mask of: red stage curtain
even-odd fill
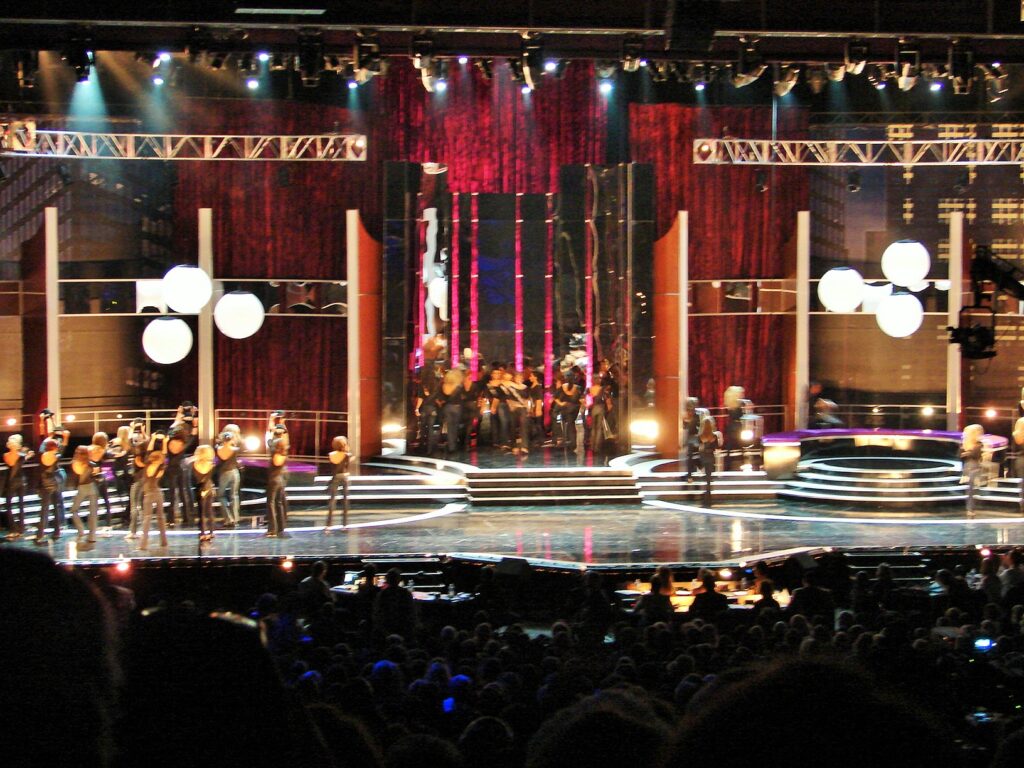
[[[689,362],[690,378],[688,390],[706,406],[719,406],[723,404],[723,394],[726,388],[733,385],[743,386],[747,397],[757,404],[779,404],[783,402],[783,339],[785,318],[780,315],[724,315],[694,317],[690,319]],[[781,424],[765,425],[772,429],[781,429]]]
[[[632,161],[653,164],[656,182],[656,210],[658,238],[667,232],[678,209],[689,211],[690,275],[692,279],[783,277],[784,253],[793,249],[797,212],[808,205],[805,169],[693,164],[693,139],[704,137],[770,138],[772,109],[764,107],[699,107],[674,104],[635,105],[630,106],[630,148]],[[806,112],[795,108],[778,110],[778,137],[798,138],[806,132]],[[766,173],[770,191],[759,193],[755,188],[758,171]]]

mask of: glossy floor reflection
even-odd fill
[[[73,561],[109,560],[124,557],[230,557],[460,553],[490,554],[592,564],[727,561],[752,558],[758,554],[798,547],[898,547],[1024,543],[1024,519],[1015,515],[988,513],[973,523],[951,516],[946,518],[909,516],[895,521],[879,522],[864,513],[832,521],[813,516],[815,509],[768,502],[732,505],[707,512],[694,509],[645,507],[588,507],[569,509],[532,507],[472,509],[460,503],[437,509],[394,509],[352,513],[351,528],[323,535],[314,519],[295,518],[290,539],[266,539],[259,530],[219,532],[213,544],[201,551],[194,532],[173,531],[167,549],[156,548],[157,538],[151,536],[150,551],[142,553],[118,531],[103,535],[91,549],[83,549],[70,534],[41,548],[58,559]],[[790,519],[755,519],[756,515],[784,514],[804,514]],[[34,548],[30,539],[5,545]]]

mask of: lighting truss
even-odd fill
[[[855,141],[829,140],[769,140],[726,138],[722,139],[695,139],[693,145],[693,162],[702,165],[775,165],[808,166],[943,166],[966,165],[1024,165],[1024,139],[895,140]]]
[[[39,130],[27,135],[6,125],[0,125],[0,156],[58,157],[82,159],[228,161],[366,161],[367,138],[361,134],[275,135],[211,135],[103,133]]]

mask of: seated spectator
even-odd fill
[[[850,605],[856,615],[871,616],[878,613],[879,607],[876,592],[866,571],[859,571],[854,578],[854,582],[850,596]]]
[[[1019,548],[1015,548],[1003,556],[1003,564],[998,574],[1002,587],[1002,594],[1004,597],[1014,588],[1024,583],[1024,552]]]
[[[963,578],[957,576],[951,571],[947,569],[941,569],[935,573],[935,581],[940,587],[948,607],[952,607],[966,613],[973,613],[976,603],[974,596]]]
[[[298,592],[303,601],[307,614],[311,614],[319,609],[322,603],[334,603],[334,595],[326,578],[328,567],[326,562],[319,560],[314,563],[310,575],[302,580],[298,586]]]
[[[687,614],[688,619],[700,618],[711,621],[720,614],[728,609],[728,598],[716,590],[717,586],[715,576],[708,571],[702,578],[703,591],[696,594]]]
[[[401,572],[396,568],[392,568],[385,574],[385,587],[379,591],[374,600],[373,611],[373,624],[375,631],[385,634],[396,634],[411,640],[417,623],[416,608],[412,592],[401,585]]]
[[[658,575],[653,575],[650,581],[651,591],[641,597],[636,607],[636,612],[639,617],[643,626],[649,626],[658,622],[668,622],[674,617],[674,608],[669,596],[663,593],[661,579]]]
[[[776,611],[781,611],[781,607],[778,601],[774,598],[775,588],[774,583],[770,580],[762,580],[759,585],[759,593],[761,597],[754,605],[752,609],[752,614],[755,619],[761,615],[766,610],[773,609]]]
[[[815,570],[806,570],[802,577],[803,586],[794,591],[787,610],[788,615],[793,616],[798,614],[810,619],[822,616],[830,627],[834,620],[835,604],[832,593],[828,590],[818,586],[818,575]]]

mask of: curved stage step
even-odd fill
[[[968,487],[962,481],[962,467],[960,462],[950,459],[922,457],[857,456],[808,459],[799,464],[795,478],[786,482],[777,495],[784,498],[812,501],[899,507],[914,506],[924,503],[949,503],[966,501]]]

